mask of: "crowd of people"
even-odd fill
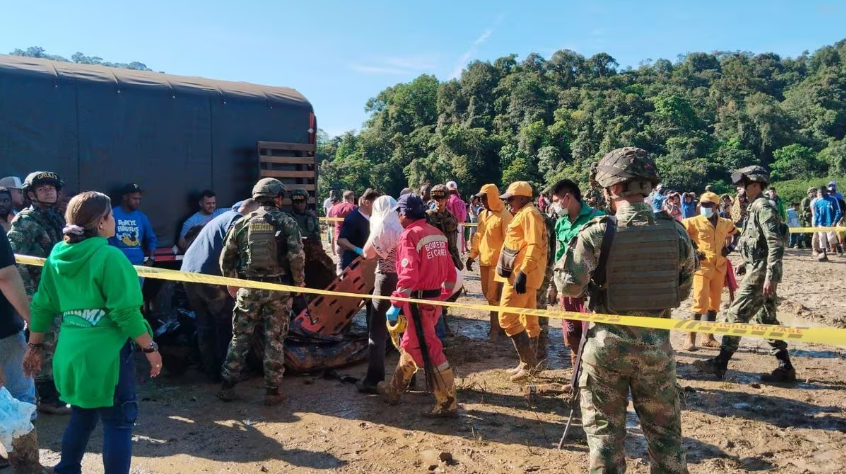
[[[464,277],[477,264],[484,298],[491,307],[489,339],[510,338],[517,362],[508,379],[524,384],[546,368],[547,320],[519,311],[554,306],[570,312],[590,312],[667,318],[691,294],[694,320],[715,321],[725,286],[733,297],[725,319],[744,323],[757,316],[766,324],[777,324],[775,299],[786,244],[802,247],[803,239],[787,239],[787,226],[805,219],[805,202],[785,208],[761,166],[746,167],[732,174],[738,195],[675,193],[661,185],[656,166],[642,149],[627,147],[609,152],[591,171],[592,188],[583,192],[576,182],[564,178],[543,191],[524,181],[510,182],[503,193],[495,183],[485,184],[465,202],[455,181],[405,189],[395,198],[367,188],[357,199],[355,192],[331,193],[322,206],[325,216],[335,218],[327,232],[339,276],[358,259],[376,259],[374,294],[391,298],[368,303],[368,370],[356,387],[363,394],[381,394],[389,404],[397,404],[420,368],[437,404],[427,417],[457,417],[458,403],[453,372],[443,350],[452,334],[442,302],[459,298]],[[20,401],[37,404],[40,413],[70,414],[57,473],[78,472],[90,434],[102,418],[107,441],[104,447],[105,473],[129,472],[132,428],[137,412],[131,351],[136,346],[147,356],[154,377],[163,369],[158,348],[141,313],[141,285],[132,266],[154,261],[157,239],[140,207],[143,190],[136,183],[125,186],[115,207],[103,193],[83,192],[61,205],[62,180],[53,172],[34,172],[24,179],[0,179],[0,214],[8,223],[0,233],[0,357],[4,386]],[[564,320],[564,343],[571,348],[573,370],[582,367],[578,385],[592,471],[613,473],[624,469],[625,412],[630,391],[647,439],[653,470],[686,473],[674,359],[668,331]],[[181,270],[304,287],[304,245],[320,243],[317,214],[307,209],[308,192],[288,189],[273,177],[257,181],[249,198],[228,209],[218,209],[213,191],[202,192],[198,211],[183,224],[178,245],[186,250]],[[236,388],[258,324],[264,332],[265,405],[283,402],[284,343],[296,293],[186,283],[187,296],[196,313],[203,368],[211,381],[222,384],[218,396],[224,402],[237,398]],[[843,199],[832,182],[807,203],[814,227],[840,222]],[[696,362],[698,370],[723,378],[740,338],[725,335],[720,343],[710,334],[700,346],[720,350],[716,357]],[[35,430],[18,440],[9,460],[23,472],[40,472]],[[761,379],[766,382],[793,382],[797,378],[783,341],[769,341],[779,366]],[[820,232],[812,245],[822,253],[843,251],[838,236]],[[385,350],[390,336],[401,355],[392,375],[386,381]],[[15,265],[15,253],[47,258],[44,267]],[[727,256],[737,248],[745,263],[733,270]],[[686,350],[698,350],[695,332],[686,340]],[[291,197],[291,211],[281,211],[284,197]],[[404,302],[403,298],[429,300],[432,304]],[[740,285],[733,277],[746,273]]]

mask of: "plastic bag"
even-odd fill
[[[5,387],[0,387],[0,442],[8,452],[12,452],[12,440],[30,432],[35,428],[31,422],[31,418],[36,409],[35,405],[16,400]]]

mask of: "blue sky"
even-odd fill
[[[557,49],[572,49],[586,56],[606,51],[623,66],[637,66],[640,60],[665,58],[675,60],[679,54],[696,51],[744,50],[794,56],[846,38],[846,3],[834,1],[709,1],[686,7],[677,1],[457,1],[387,1],[365,0],[341,2],[295,1],[149,0],[142,2],[0,0],[0,53],[30,46],[42,46],[50,53],[69,57],[76,51],[117,62],[139,61],[166,73],[294,87],[313,103],[320,127],[333,135],[362,127],[365,101],[389,85],[409,81],[421,73],[433,74],[443,81],[458,75],[468,60],[490,60],[513,53],[523,57],[534,51],[548,58]]]

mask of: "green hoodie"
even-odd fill
[[[114,392],[119,376],[119,353],[128,338],[134,338],[146,332],[152,334],[151,329],[139,310],[143,302],[137,273],[120,249],[108,245],[106,238],[94,237],[75,244],[60,243],[55,246],[44,264],[40,285],[31,303],[31,332],[49,332],[55,314],[62,313],[61,333],[53,360],[54,379],[62,400],[69,404],[83,408],[113,407]]]

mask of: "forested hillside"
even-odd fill
[[[361,132],[321,139],[321,187],[359,189],[371,186],[395,195],[405,186],[456,179],[464,189],[476,189],[485,182],[504,183],[519,179],[544,185],[566,175],[585,184],[590,163],[612,148],[632,145],[647,149],[658,162],[665,182],[680,189],[701,191],[707,183],[725,189],[732,169],[757,162],[769,166],[776,181],[843,173],[846,161],[846,40],[794,58],[784,58],[772,53],[754,55],[746,52],[689,53],[674,61],[645,59],[638,68],[621,70],[613,57],[603,53],[587,58],[567,49],[555,52],[549,60],[535,53],[519,61],[515,54],[489,62],[471,62],[458,79],[442,82],[429,74],[384,90],[365,104],[370,116]]]

